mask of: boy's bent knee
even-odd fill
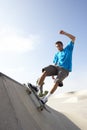
[[[43,71],[43,75],[47,76],[47,71]]]
[[[55,80],[55,83],[60,87],[64,86],[63,85],[63,83],[64,82],[60,81]]]

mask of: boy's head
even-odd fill
[[[55,44],[55,45],[58,49],[60,51],[64,50],[63,49],[63,43],[61,41],[57,41]]]

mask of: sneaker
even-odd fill
[[[44,92],[45,93],[39,92],[38,96],[39,94],[39,97],[45,97],[48,93],[48,91],[44,91]]]
[[[43,93],[39,92],[38,95],[39,97],[43,97],[45,95]]]
[[[48,92],[46,89],[44,92],[44,96],[45,96],[49,93]]]
[[[49,98],[45,97],[41,99],[41,101],[43,104],[47,104],[45,103],[49,100],[47,99]]]

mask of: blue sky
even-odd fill
[[[68,78],[64,80],[64,87],[57,90],[55,93],[59,93],[69,91],[79,90],[82,89],[86,89],[87,85],[86,79],[87,57],[86,59],[87,53],[87,45],[86,41],[87,33],[87,14],[86,16],[87,8],[87,4],[86,0],[32,0],[2,0],[4,1],[0,1],[0,62],[0,71],[5,74],[22,83],[25,83],[30,82],[34,84],[35,84],[38,77],[40,77],[42,67],[52,64],[53,58],[54,55],[57,50],[54,43],[58,40],[61,40],[64,44],[65,47],[70,40],[70,39],[65,36],[58,34],[61,29],[76,36],[76,40],[73,55],[73,70],[69,77]],[[45,83],[44,88],[50,90],[53,83],[50,76],[50,78],[45,79]]]

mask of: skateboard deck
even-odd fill
[[[28,85],[30,93],[29,91],[29,94],[33,93],[39,104],[37,107],[37,108],[39,111],[43,111],[45,109],[47,112],[52,113],[47,109],[46,104],[42,103],[41,99],[40,98],[37,94],[36,92],[32,87],[33,85],[29,83]]]

